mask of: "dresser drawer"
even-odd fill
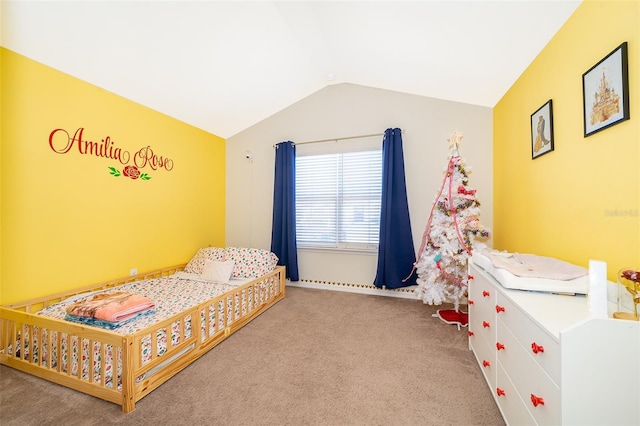
[[[491,345],[495,348],[496,336],[496,328],[495,315],[491,317],[484,314],[477,314],[475,309],[470,307],[469,312],[469,331],[475,336],[482,337]]]
[[[476,273],[473,278],[469,283],[469,294],[468,299],[469,309],[474,309],[475,313],[482,316],[489,316],[495,314],[495,308],[497,292],[493,284],[488,281],[483,275]]]
[[[496,367],[497,375],[497,383],[496,387],[492,389],[496,398],[497,403],[504,419],[508,419],[509,424],[515,426],[536,425],[535,421],[524,402],[518,394],[508,376],[500,364]]]
[[[534,359],[527,349],[522,346],[514,334],[505,326],[501,319],[498,319],[497,341],[505,347],[497,351],[497,360],[499,365],[503,367],[516,390],[538,424],[547,425],[560,424],[561,418],[561,399],[559,386],[547,375],[545,371]],[[533,399],[541,398],[536,405]]]
[[[496,375],[495,371],[496,361],[495,346],[491,345],[482,335],[476,335],[475,333],[469,337],[469,343],[487,383],[491,389],[495,389],[496,381]]]
[[[497,314],[498,319],[502,321],[500,326],[509,328],[518,341],[533,358],[545,371],[552,379],[556,384],[560,384],[560,370],[561,360],[559,343],[549,334],[543,330],[532,320],[513,304],[513,302],[502,294],[497,294],[497,303],[499,311]]]

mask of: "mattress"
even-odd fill
[[[557,274],[565,279],[554,278],[546,271],[540,271],[540,276],[536,277],[535,271],[529,271],[528,276],[523,276],[517,275],[505,268],[496,266],[491,258],[491,254],[504,255],[509,255],[509,253],[502,252],[498,252],[491,250],[475,250],[471,258],[472,263],[484,270],[505,288],[509,289],[533,291],[564,294],[588,294],[589,284],[588,269],[575,266],[559,260],[554,261],[559,265],[565,267],[570,267],[572,274]],[[549,262],[550,258],[544,258]]]
[[[152,315],[144,315],[111,330],[119,334],[132,334],[144,329],[149,326],[195,306],[207,300],[220,295],[251,280],[245,278],[232,280],[228,283],[220,283],[198,279],[186,273],[179,272],[170,276],[139,281],[119,286],[117,290],[142,295],[156,302],[156,306]],[[103,291],[80,294],[69,298],[59,303],[50,306],[41,310],[37,314],[58,319],[64,320],[67,313],[65,308],[91,295],[99,293],[109,293],[116,290],[108,289]]]
[[[46,365],[51,350],[52,368],[86,379],[93,373],[93,380],[99,384],[103,375],[107,387],[113,387],[115,376],[118,389],[121,389],[122,367],[122,353],[118,349],[117,354],[109,344],[102,348],[96,341],[92,348],[84,338],[80,342],[76,336],[69,340],[65,333],[53,333],[50,337],[48,330],[43,330],[39,341],[38,327],[34,327],[32,335],[27,327],[22,332],[17,343],[18,348],[22,347],[20,339],[24,340],[25,344],[18,356],[27,357],[32,356],[35,363]],[[180,272],[170,276],[139,281],[119,286],[118,291],[123,290],[148,297],[156,302],[154,310],[148,314],[139,316],[109,331],[123,335],[135,333],[151,325],[194,307],[205,301],[220,295],[251,280],[247,278],[232,279],[227,283],[220,283],[204,280],[190,274]],[[229,296],[219,301],[218,306],[200,312],[201,335],[204,340],[207,331],[204,324],[208,324],[210,334],[225,327],[224,318],[233,318],[238,316],[240,309],[244,313],[248,307]],[[156,338],[157,343],[156,352],[162,356],[167,348],[169,339],[174,346],[180,343],[180,328],[184,326],[184,336],[189,339],[196,330],[192,329],[192,318],[186,315],[184,323],[175,322],[165,329],[158,330]],[[67,306],[91,295],[111,292],[115,289],[107,289],[102,291],[80,294],[40,310],[37,314],[61,320],[65,319]],[[143,365],[151,361],[152,345],[152,335],[147,335],[142,339],[141,360]],[[105,372],[100,372],[99,365],[99,357],[105,357]],[[62,355],[62,366],[56,364],[58,350]],[[253,290],[250,286],[247,290],[249,299],[253,299]],[[93,352],[94,365],[89,365],[90,352]],[[138,382],[149,375],[144,375],[137,378]],[[33,349],[33,355],[28,354],[29,348]]]

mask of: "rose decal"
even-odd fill
[[[140,176],[140,172],[136,166],[133,166],[129,165],[124,168],[123,172],[124,176],[130,177],[132,179],[138,179]]]
[[[152,178],[146,173],[141,173],[137,166],[129,165],[124,167],[122,173],[117,169],[113,167],[109,167],[110,174],[116,177],[123,175],[130,178],[134,180],[139,179],[144,180],[148,180]]]

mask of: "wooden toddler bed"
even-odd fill
[[[277,302],[285,297],[285,267],[276,265],[277,259],[272,253],[257,249],[231,248],[207,248],[200,250],[189,263],[178,265],[32,300],[0,307],[0,363],[87,394],[121,405],[124,412],[132,411],[138,401]],[[69,321],[61,314],[68,305],[97,292],[110,293],[132,288],[141,291],[154,291],[154,300],[159,303],[157,309],[114,329],[110,329]],[[234,261],[234,278],[219,282],[220,277],[211,274],[211,264],[229,263],[229,259]],[[175,307],[175,301],[159,300],[161,294],[179,293],[186,294],[193,290],[198,296],[183,297]]]

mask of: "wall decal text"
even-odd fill
[[[125,166],[122,172],[116,167],[109,167],[110,174],[116,177],[123,175],[132,179],[148,180],[151,179],[150,175],[140,170],[147,167],[153,170],[163,170],[170,171],[174,168],[174,163],[172,159],[156,154],[149,144],[141,148],[132,155],[128,151],[116,146],[114,141],[108,136],[99,142],[95,142],[84,138],[84,128],[80,127],[72,135],[64,129],[59,128],[52,131],[49,136],[49,145],[52,150],[59,154],[66,154],[70,152],[75,145],[79,154],[107,158],[118,161],[121,165]]]

